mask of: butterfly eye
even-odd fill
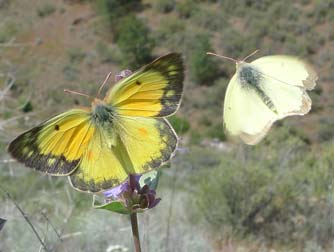
[[[136,80],[136,84],[139,85],[143,84],[138,80]]]
[[[57,132],[60,128],[59,125],[55,125],[55,129]]]

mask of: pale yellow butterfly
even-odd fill
[[[234,136],[238,136],[247,144],[253,145],[258,143],[267,133],[274,122],[287,116],[298,115],[305,115],[310,111],[312,102],[306,91],[311,90],[316,86],[317,74],[310,65],[294,56],[278,55],[265,56],[248,63],[244,61],[258,51],[256,51],[242,60],[236,60],[232,58],[211,53],[206,53],[234,61],[236,64],[236,72],[229,82],[225,96],[224,105],[224,126],[228,134]]]

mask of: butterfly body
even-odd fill
[[[238,76],[239,82],[244,89],[250,89],[257,93],[257,94],[262,100],[266,105],[267,107],[277,114],[277,111],[271,99],[264,91],[261,86],[266,84],[261,82],[265,81],[264,80],[264,79],[261,72],[254,66],[250,64],[243,61],[241,61],[237,63],[237,73],[236,73]]]
[[[91,116],[95,123],[103,125],[106,124],[109,126],[113,124],[113,121],[116,114],[115,108],[111,105],[108,105],[104,103],[104,102],[100,100],[95,100],[92,106],[92,112]]]
[[[71,184],[78,190],[92,192],[96,192],[108,189],[121,183],[131,174],[142,174],[161,165],[172,157],[177,144],[177,136],[165,117],[174,113],[179,106],[183,87],[184,69],[180,55],[175,53],[171,53],[159,58],[130,75],[122,79],[109,91],[104,99],[94,99],[90,108],[78,108],[69,110],[42,123],[36,127],[20,135],[11,142],[8,149],[12,156],[29,167],[45,173],[57,176],[69,175]]]
[[[317,76],[314,70],[306,63],[295,57],[283,55],[274,55],[260,58],[250,63],[242,61],[236,61],[236,72],[229,82],[225,97],[224,106],[224,127],[230,135],[240,137],[245,143],[253,145],[259,142],[266,134],[274,122],[287,116],[296,115],[304,115],[310,111],[312,102],[306,91],[313,89],[316,84]]]

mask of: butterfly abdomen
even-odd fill
[[[264,91],[259,87],[256,87],[255,90],[267,107],[275,113],[277,114],[278,113],[276,108],[273,102],[270,98],[270,97],[266,95]]]

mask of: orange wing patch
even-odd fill
[[[139,128],[138,130],[142,138],[143,137],[147,137],[148,135],[148,131],[144,128]]]

